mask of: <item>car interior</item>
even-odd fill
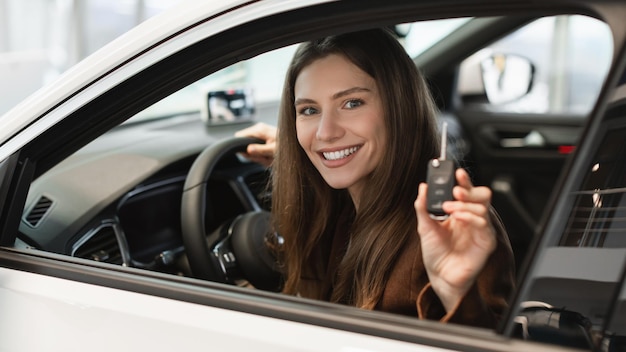
[[[280,290],[280,280],[271,257],[264,249],[268,240],[280,242],[280,235],[266,232],[271,201],[268,179],[272,171],[239,155],[251,139],[233,139],[234,132],[257,122],[276,123],[283,72],[297,43],[311,36],[305,33],[280,44],[248,46],[244,39],[234,41],[239,46],[210,50],[211,40],[183,50],[181,54],[146,70],[119,90],[94,101],[26,147],[24,153],[37,161],[30,170],[33,180],[28,189],[14,248],[71,256],[81,263],[96,262],[271,291]],[[605,114],[615,127],[606,128],[606,139],[589,168],[607,163],[620,168],[580,175],[583,186],[569,195],[577,210],[563,220],[568,230],[544,253],[547,239],[536,236],[544,230],[546,212],[554,203],[563,168],[569,164],[603,88],[614,54],[610,26],[589,14],[534,14],[432,19],[413,14],[410,21],[387,23],[396,33],[427,78],[440,111],[440,121],[448,122],[449,155],[470,172],[475,184],[490,186],[494,192],[492,203],[505,224],[515,254],[520,289],[511,303],[536,302],[525,306],[515,325],[505,327],[511,335],[583,348],[595,347],[598,333],[616,327],[612,344],[626,336],[624,318],[624,240],[614,229],[621,227],[622,202],[624,180],[624,99]],[[605,279],[597,280],[598,271],[590,270],[588,278],[571,278],[554,268],[580,263],[574,259],[582,254],[603,262]],[[571,325],[569,330],[544,328],[557,311]],[[572,293],[582,291],[595,294],[593,308]],[[556,47],[551,39],[562,35],[571,39],[567,48]],[[419,38],[442,31],[433,42],[418,48]],[[599,212],[600,204],[613,205],[609,214]],[[530,262],[539,253],[546,258],[540,264]],[[77,138],[75,132],[90,126],[89,132]],[[157,84],[165,77],[173,78],[169,85]],[[611,304],[621,296],[619,310]],[[542,279],[523,281],[531,274]],[[156,85],[149,96],[140,94]],[[569,295],[558,286],[568,286]],[[572,257],[571,264],[561,261]]]

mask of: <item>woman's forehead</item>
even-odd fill
[[[333,54],[314,60],[302,69],[296,78],[294,90],[297,98],[301,95],[307,96],[309,94],[317,95],[316,93],[322,90],[326,93],[334,92],[332,94],[357,87],[365,88],[371,91],[375,90],[376,86],[375,80],[368,74],[344,56],[337,54]]]

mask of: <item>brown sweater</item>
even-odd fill
[[[504,228],[495,212],[492,210],[492,219],[497,235],[497,247],[488,260],[485,267],[478,277],[476,282],[454,311],[447,313],[439,299],[430,285],[423,263],[418,234],[410,237],[399,254],[398,258],[390,273],[387,283],[381,298],[375,308],[377,310],[444,322],[491,328],[495,328],[507,307],[507,300],[514,287],[515,273],[513,253]],[[301,293],[306,297],[328,297],[328,292],[332,291],[328,279],[323,283],[318,280],[302,277],[300,285]],[[328,268],[329,275],[335,273],[345,249],[347,239],[345,234],[341,233],[335,235],[330,253]]]
[[[404,247],[396,263],[391,272],[381,299],[376,306],[377,310],[385,311],[427,319],[490,328],[495,328],[507,306],[507,301],[514,286],[515,276],[513,254],[507,235],[497,217],[493,212],[492,220],[497,233],[497,247],[490,257],[485,267],[478,277],[476,282],[454,311],[447,313],[431,287],[423,264],[418,236],[412,236]]]

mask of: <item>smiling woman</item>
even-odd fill
[[[474,187],[464,171],[457,171],[456,201],[443,204],[450,217],[442,222],[431,219],[424,208],[426,186],[422,185],[418,196],[417,185],[424,180],[426,163],[438,155],[434,104],[425,82],[397,40],[385,30],[371,30],[321,38],[305,43],[296,52],[286,77],[279,119],[277,158],[273,165],[272,211],[276,230],[284,237],[284,245],[278,251],[283,263],[286,280],[283,292],[334,302],[431,319],[491,327],[495,327],[506,306],[506,299],[513,287],[514,271],[511,249],[505,231],[490,206],[491,191],[484,187]],[[239,135],[259,136],[259,128],[241,131]]]

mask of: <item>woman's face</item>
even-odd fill
[[[328,184],[337,189],[347,188],[356,206],[365,180],[381,161],[386,143],[386,135],[382,102],[374,79],[343,56],[339,55],[329,55],[305,67],[298,76],[295,83],[295,104],[297,137],[300,144],[314,165]]]

